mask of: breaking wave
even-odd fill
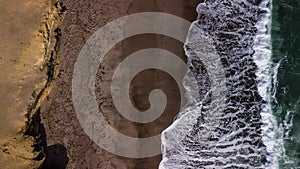
[[[275,144],[274,133],[276,121],[272,114],[270,104],[271,93],[270,88],[272,80],[270,32],[269,27],[271,20],[271,0],[207,0],[197,6],[198,19],[191,25],[184,48],[188,59],[189,69],[183,83],[186,89],[186,96],[189,101],[187,106],[181,111],[173,124],[162,133],[162,149],[163,159],[160,164],[159,169],[206,168],[277,168],[277,160],[274,151]],[[190,76],[195,76],[197,84],[190,84]]]

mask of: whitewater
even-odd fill
[[[272,0],[207,0],[197,6],[198,18],[191,24],[184,47],[188,60],[189,68],[183,82],[186,91],[185,95],[188,103],[179,114],[171,126],[164,130],[161,137],[163,158],[160,164],[159,169],[177,169],[188,168],[192,169],[205,168],[278,168],[277,159],[279,148],[278,144],[283,143],[280,138],[275,139],[275,134],[277,123],[271,109],[272,93],[271,89],[272,83],[276,82],[276,71],[278,67],[273,68],[271,59],[272,51],[270,26],[271,22]],[[197,84],[192,84],[191,76],[197,80]]]

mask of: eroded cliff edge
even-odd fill
[[[41,103],[46,97],[51,89],[53,80],[57,74],[58,66],[58,45],[60,37],[60,31],[58,27],[63,17],[64,11],[60,1],[56,0],[48,1],[26,1],[2,1],[0,17],[1,21],[1,42],[0,46],[1,52],[0,61],[1,71],[0,75],[1,79],[0,84],[1,89],[0,100],[1,111],[0,114],[1,119],[0,128],[0,168],[40,168],[45,158],[44,149],[45,143],[42,138],[45,136],[39,118],[39,108]]]

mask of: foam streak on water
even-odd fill
[[[271,75],[271,52],[269,24],[271,19],[271,0],[207,0],[197,6],[198,20],[191,25],[185,45],[185,49],[190,69],[184,80],[184,84],[189,104],[180,114],[173,124],[162,133],[162,149],[163,159],[160,165],[160,169],[175,169],[188,168],[192,169],[209,168],[278,168],[276,163],[274,132],[276,123],[270,108],[271,93],[270,88],[272,80]],[[193,74],[199,84],[189,84],[189,78]],[[180,140],[175,138],[185,138]]]
[[[255,24],[258,30],[255,39],[253,48],[255,52],[253,56],[255,64],[257,65],[257,71],[256,71],[258,86],[258,91],[261,96],[266,103],[264,103],[261,112],[262,123],[263,121],[262,130],[263,141],[266,146],[268,154],[267,159],[266,167],[271,169],[278,168],[277,159],[276,142],[280,141],[275,139],[275,131],[278,130],[277,126],[277,122],[275,117],[272,112],[271,105],[272,100],[271,82],[276,83],[275,79],[271,75],[275,73],[279,66],[275,66],[275,68],[272,68],[271,55],[271,18],[272,0],[263,0],[260,4],[260,11],[258,17],[258,22]]]

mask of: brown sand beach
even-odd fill
[[[192,22],[197,18],[196,7],[202,0],[191,1],[177,0],[173,1],[167,0],[124,0],[58,1],[50,1],[1,1],[0,24],[1,52],[0,56],[1,78],[0,84],[1,88],[0,101],[1,108],[0,137],[0,168],[87,168],[150,169],[157,168],[161,159],[160,155],[148,158],[135,159],[118,156],[106,151],[93,142],[85,133],[77,120],[72,101],[72,75],[75,62],[81,49],[89,37],[100,28],[109,22],[126,15],[142,12],[162,12],[172,14]],[[134,137],[149,137],[159,133],[172,123],[173,119],[180,110],[180,95],[178,87],[173,78],[164,72],[157,70],[146,70],[137,75],[131,83],[131,101],[136,108],[142,111],[150,107],[147,97],[150,91],[157,88],[164,90],[168,99],[168,103],[162,117],[148,124],[134,123],[121,116],[113,105],[109,86],[112,74],[117,65],[130,54],[143,48],[158,48],[165,49],[174,53],[184,61],[186,61],[182,43],[166,36],[151,34],[147,34],[130,37],[117,44],[105,57],[104,65],[105,69],[98,71],[96,82],[96,94],[99,106],[110,125],[123,134]]]

